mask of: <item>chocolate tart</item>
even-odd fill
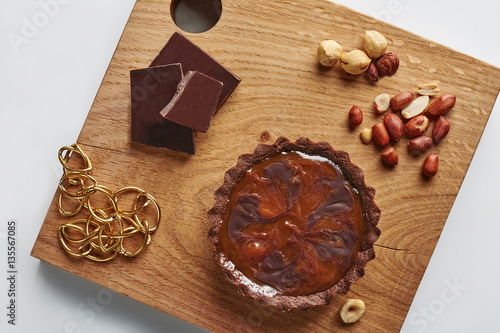
[[[377,224],[380,217],[380,210],[374,202],[375,190],[365,184],[363,171],[350,162],[349,156],[346,152],[334,150],[327,142],[312,143],[309,139],[300,138],[294,143],[281,136],[273,145],[259,144],[253,154],[240,155],[236,165],[225,173],[224,183],[214,194],[215,204],[207,214],[211,225],[208,237],[213,245],[215,258],[225,273],[225,278],[237,287],[240,294],[252,297],[261,304],[273,306],[283,311],[295,308],[305,309],[318,305],[327,305],[335,294],[345,294],[352,283],[363,276],[365,264],[375,258],[373,246],[380,234]]]

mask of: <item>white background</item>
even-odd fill
[[[115,293],[31,257],[30,253],[60,177],[57,158],[58,148],[75,142],[80,131],[133,6],[135,0],[57,0],[60,4],[44,20],[42,4],[56,0],[0,0],[0,272],[0,332],[7,332],[203,332],[198,328],[129,298]],[[411,308],[402,332],[500,332],[500,321],[496,311],[500,297],[500,266],[496,257],[497,240],[500,230],[498,214],[500,177],[500,153],[498,147],[498,131],[500,127],[500,109],[495,106],[473,160]],[[340,3],[500,67],[500,2],[488,0],[465,1],[341,0]],[[18,243],[17,326],[7,325],[6,234],[6,222],[14,218],[18,225]],[[16,47],[9,40],[13,33],[26,39]],[[22,30],[27,21],[39,24],[34,30]]]

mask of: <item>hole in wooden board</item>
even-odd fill
[[[222,5],[221,0],[172,0],[170,9],[172,18],[176,25],[185,32],[194,33],[199,33],[207,31],[216,25],[222,14]]]

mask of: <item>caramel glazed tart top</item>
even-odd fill
[[[236,285],[240,294],[251,296],[260,304],[273,306],[283,311],[287,311],[294,308],[307,309],[314,306],[328,304],[334,295],[347,293],[351,284],[363,276],[365,265],[376,256],[373,247],[381,232],[377,227],[381,212],[374,201],[375,189],[365,184],[364,177],[364,172],[350,161],[348,152],[334,150],[329,143],[325,142],[314,143],[306,138],[300,138],[294,143],[285,138],[280,136],[273,145],[259,144],[253,154],[245,154],[240,156],[236,165],[226,172],[223,185],[214,194],[215,204],[207,214],[212,227],[207,235],[214,248],[214,257],[223,269],[225,278],[231,283]],[[280,153],[293,151],[301,152],[308,155],[324,157],[336,164],[358,192],[361,198],[365,220],[365,236],[353,265],[346,274],[337,284],[326,290],[313,294],[298,296],[277,295],[270,287],[262,287],[252,282],[234,267],[233,263],[223,254],[218,245],[219,241],[218,237],[227,203],[232,190],[250,168],[256,164]]]

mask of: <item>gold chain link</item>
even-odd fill
[[[129,257],[135,256],[142,252],[149,244],[151,240],[151,235],[158,227],[161,217],[160,207],[154,197],[150,194],[137,187],[129,186],[113,191],[107,187],[99,184],[96,179],[91,176],[92,166],[90,159],[77,144],[63,147],[59,150],[58,156],[63,168],[63,174],[59,182],[58,205],[59,212],[67,218],[78,214],[86,216],[68,222],[61,225],[58,230],[58,238],[64,250],[71,255],[101,262],[108,261],[114,258],[119,254]],[[142,233],[140,247],[136,249],[127,248],[124,243],[125,239]],[[135,196],[131,209],[125,211],[119,203],[119,197],[127,194]],[[83,167],[77,168],[68,166],[71,155],[77,153],[83,162]],[[107,199],[107,206],[103,208],[96,208],[91,200],[93,196]],[[155,211],[154,223],[150,223],[146,218],[141,218],[141,214],[146,216],[146,210],[151,210],[151,206]],[[62,207],[69,202],[72,208]]]

